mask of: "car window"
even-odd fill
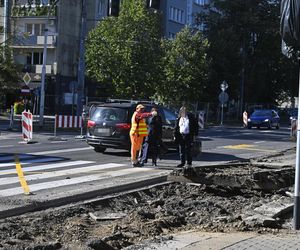
[[[271,115],[271,111],[265,110],[258,110],[254,112],[253,115],[254,116],[260,117],[261,116],[270,116]]]
[[[97,107],[97,108],[93,114],[92,119],[92,120],[97,121],[107,121],[120,122],[124,122],[126,119],[126,110],[121,108],[102,107]]]
[[[174,125],[177,119],[177,115],[173,112],[170,110],[163,108],[163,110],[165,118],[167,124],[171,124]]]

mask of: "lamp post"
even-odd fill
[[[47,26],[49,23],[50,15],[52,8],[56,5],[59,0],[57,0],[53,2],[48,11],[47,20],[45,27],[44,32],[44,38],[43,57],[42,73],[41,86],[40,102],[39,119],[39,126],[42,127],[44,122],[44,112],[45,94],[45,86],[46,68],[47,50],[48,28],[47,30],[46,24]]]

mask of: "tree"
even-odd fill
[[[213,7],[206,19],[207,30],[206,34],[211,44],[208,54],[212,60],[211,72],[209,81],[211,86],[209,96],[217,96],[218,86],[223,80],[227,81],[230,87],[229,89],[231,98],[238,100],[244,94],[244,102],[276,103],[281,99],[287,97],[281,93],[288,93],[292,94],[295,90],[291,87],[291,83],[295,82],[297,76],[295,64],[284,57],[281,52],[281,38],[279,32],[279,26],[280,0],[271,1],[267,0],[238,0],[232,1],[212,0]]]
[[[192,103],[201,100],[205,92],[209,65],[209,60],[207,59],[206,52],[209,46],[207,39],[205,39],[199,31],[195,31],[187,26],[177,34],[174,40],[167,40],[163,41],[164,55],[163,59],[165,83],[157,88],[161,101],[176,104],[183,102],[190,102]]]
[[[111,83],[113,92],[115,97],[138,98],[147,98],[155,93],[155,89],[161,78],[161,54],[160,39],[161,35],[159,15],[146,8],[146,4],[144,0],[123,0],[121,4],[120,13],[118,17],[108,17],[101,21],[96,28],[89,33],[86,49],[86,59],[88,75],[100,83]]]
[[[19,79],[16,67],[12,59],[12,55],[10,50],[9,47],[4,46],[0,46],[0,89],[1,97],[3,97],[7,94],[12,92],[17,88],[17,84]]]

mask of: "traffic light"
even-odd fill
[[[120,4],[120,0],[109,0],[108,9],[108,16],[118,16],[119,14]]]
[[[150,8],[157,9],[157,11],[160,7],[160,0],[148,0],[148,7]]]

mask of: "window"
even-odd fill
[[[184,21],[184,11],[175,7],[170,6],[169,13],[169,20],[176,21],[174,22],[182,23],[183,25]]]
[[[94,113],[93,112],[92,118],[93,120],[103,122],[111,121],[114,122],[122,122],[126,121],[126,110],[121,108],[100,107],[99,107],[98,107]]]
[[[0,34],[3,34],[4,32],[4,26],[0,26]]]
[[[27,64],[30,65],[39,65],[43,64],[43,52],[32,52],[27,55]]]
[[[209,0],[195,0],[194,2],[199,5],[203,5],[202,6],[209,4]]]
[[[169,124],[175,125],[175,123],[177,119],[177,117],[175,113],[168,109],[164,108],[163,107],[164,116],[165,114],[166,123]]]
[[[4,0],[0,0],[0,5],[1,7],[4,6]]]
[[[104,14],[103,13],[104,7],[104,1],[102,0],[98,0],[97,10],[97,14],[100,15]]]
[[[46,24],[38,24],[28,23],[25,25],[26,31],[29,35],[38,35],[36,36],[44,35],[45,25]]]

